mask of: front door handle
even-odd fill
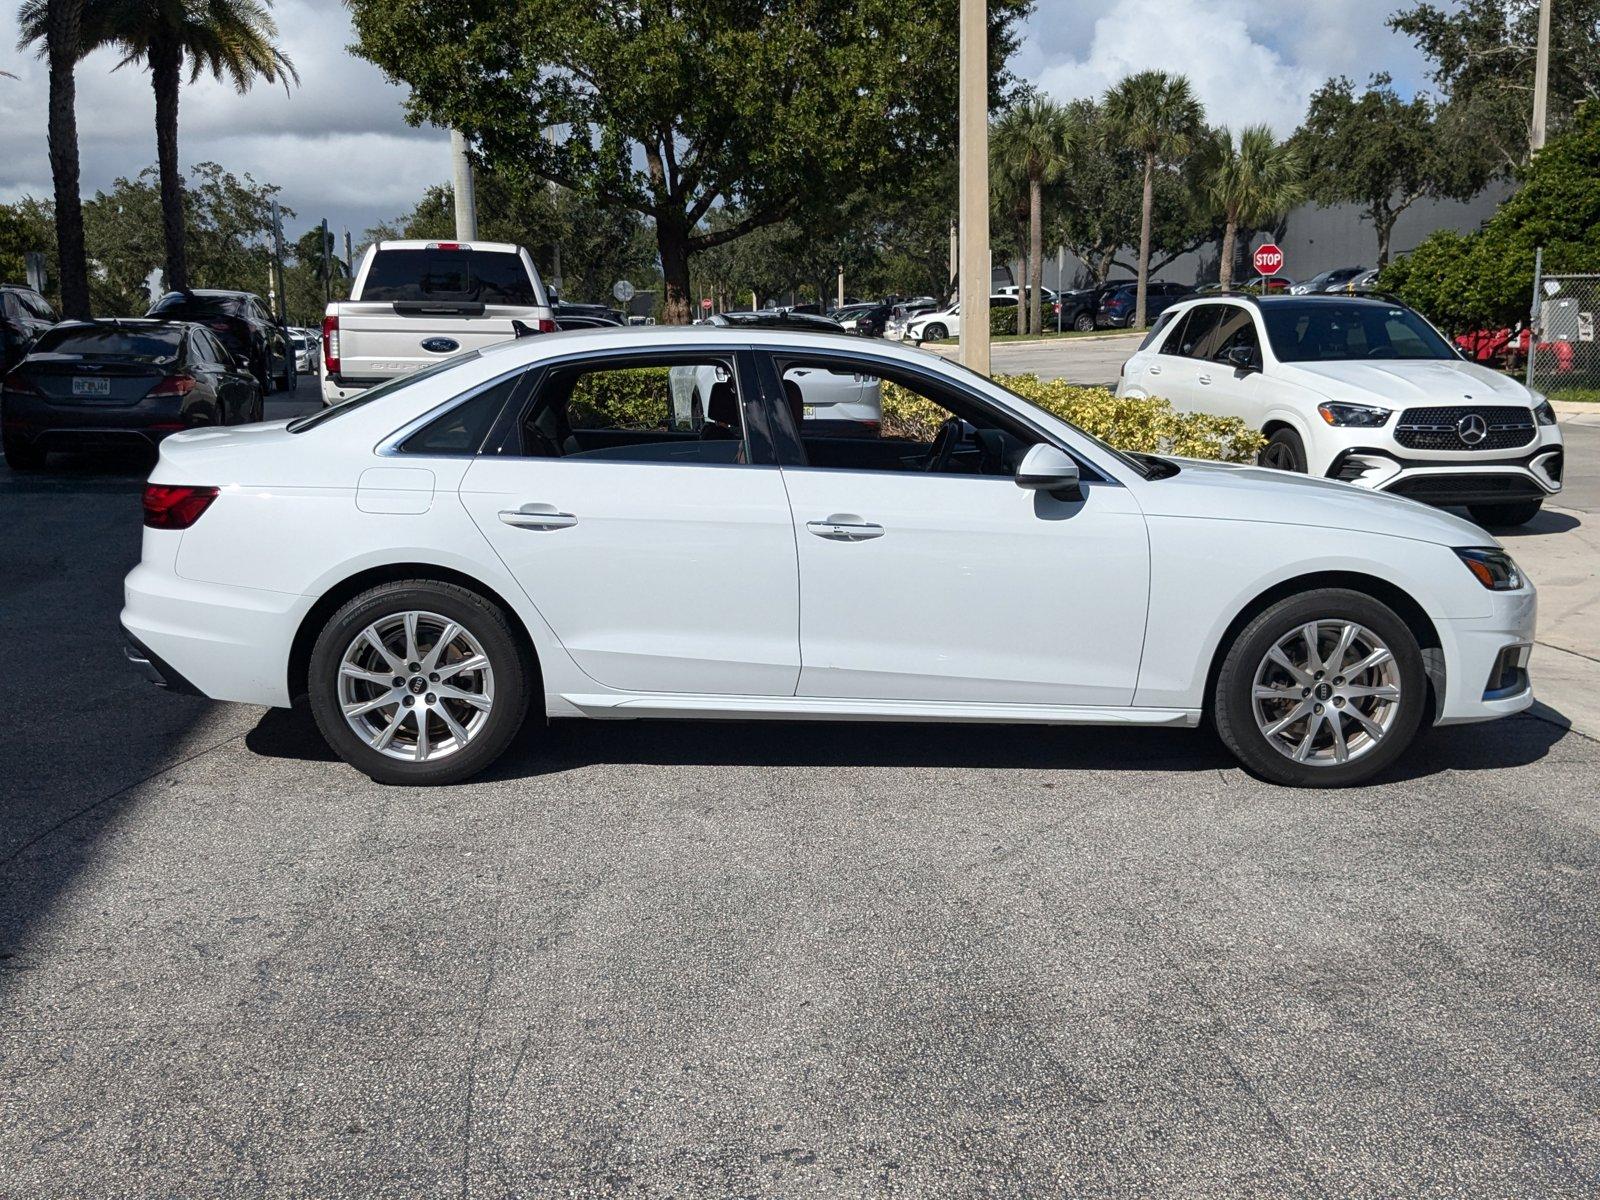
[[[577,517],[570,513],[557,511],[552,504],[525,504],[520,509],[502,510],[498,514],[501,522],[514,527],[537,530],[554,530],[573,527],[577,524]]]
[[[834,514],[825,519],[807,522],[807,528],[813,535],[830,540],[850,542],[862,541],[884,536],[884,528],[880,525],[864,521],[854,514]]]
[[[1198,382],[1202,385],[1210,385],[1212,382],[1212,377],[1208,374],[1200,374],[1198,377]]]
[[[1151,375],[1159,375],[1162,373],[1162,369],[1159,364],[1152,364],[1147,367],[1147,373]]]

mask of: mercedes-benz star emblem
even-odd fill
[[[1474,413],[1468,413],[1460,418],[1456,425],[1458,436],[1465,445],[1475,445],[1484,440],[1488,433],[1487,423],[1481,415]]]

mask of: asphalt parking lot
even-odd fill
[[[24,479],[0,471],[0,615],[14,654],[0,764],[0,1196],[1594,1196],[1600,1177],[1600,743],[1537,716],[1430,733],[1395,776],[1343,794],[1291,792],[1254,782],[1203,732],[675,723],[567,724],[529,735],[486,779],[444,791],[380,788],[333,760],[302,715],[167,696],[122,664],[116,633],[121,578],[138,556],[140,471],[88,458]]]

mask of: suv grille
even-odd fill
[[[1396,426],[1395,439],[1400,445],[1410,449],[1438,451],[1498,451],[1524,446],[1534,439],[1536,430],[1533,413],[1529,410],[1510,407],[1454,406],[1406,409]]]

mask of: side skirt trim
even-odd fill
[[[587,717],[603,719],[666,717],[725,719],[851,720],[901,722],[961,722],[1194,727],[1201,723],[1199,709],[1039,705],[993,703],[967,704],[954,702],[782,696],[778,697],[670,694],[618,694],[561,694],[561,699]]]

